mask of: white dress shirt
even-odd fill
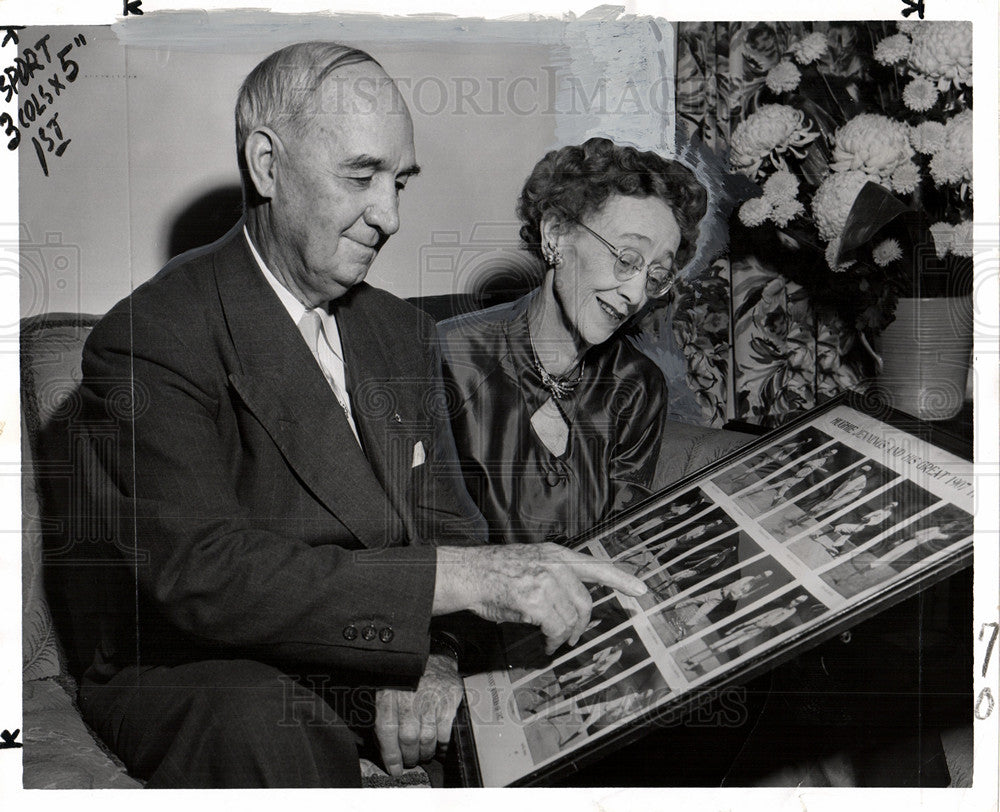
[[[326,379],[342,408],[350,427],[360,446],[360,439],[352,412],[346,384],[346,370],[339,331],[335,316],[322,307],[308,308],[295,297],[274,275],[267,267],[253,243],[245,226],[243,232],[253,257],[268,283],[274,291],[296,325],[317,361]]]

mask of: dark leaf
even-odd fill
[[[750,342],[751,358],[762,363],[772,363],[779,360],[782,360],[785,356],[773,342],[764,339],[758,336],[753,336]]]
[[[808,227],[794,222],[781,230],[785,236],[795,241],[799,247],[807,248],[811,251],[818,254],[821,259],[824,250],[816,235],[815,229],[810,222]]]
[[[816,188],[821,184],[824,177],[828,171],[830,156],[825,139],[819,137],[806,150],[805,157],[800,161],[799,166],[802,178],[809,187]]]
[[[816,101],[812,98],[805,96],[799,96],[795,98],[794,105],[803,111],[807,117],[819,131],[823,139],[832,144],[834,134],[839,125],[838,120],[830,113],[828,109],[836,109],[836,99],[831,100],[828,93],[824,95],[823,103]]]
[[[887,189],[873,182],[868,182],[862,188],[852,206],[842,234],[840,248],[841,256],[866,244],[881,230],[896,218],[908,211],[907,207]]]
[[[791,235],[779,229],[776,229],[775,235],[781,245],[788,250],[801,250],[803,246]]]
[[[736,310],[734,314],[734,322],[737,323],[760,302],[764,288],[761,286],[752,291],[744,300]]]

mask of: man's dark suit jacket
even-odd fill
[[[102,682],[126,665],[163,665],[224,656],[320,666],[328,673],[378,677],[377,685],[412,685],[425,667],[435,576],[434,543],[475,544],[483,537],[483,523],[455,478],[440,475],[450,447],[440,393],[434,324],[425,314],[389,294],[362,283],[333,304],[343,343],[353,413],[364,445],[363,454],[329,386],[291,318],[254,262],[240,225],[217,243],[177,259],[111,310],[91,333],[83,355],[84,412],[91,440],[83,477],[90,503],[115,514],[113,541],[126,560],[115,616],[102,631],[96,660],[87,677]]]

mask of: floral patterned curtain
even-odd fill
[[[767,426],[775,425],[859,380],[864,354],[856,344],[855,333],[833,317],[816,317],[803,288],[785,278],[779,257],[761,255],[749,246],[730,244],[728,255],[715,263],[698,278],[681,287],[671,307],[672,333],[687,362],[686,381],[700,407],[699,421],[706,425],[720,425],[731,417]],[[824,56],[824,72],[846,75],[857,68],[851,42],[857,29],[849,25],[795,22],[679,22],[676,104],[679,133],[727,161],[732,131],[756,106],[766,76],[790,43],[813,31],[823,32],[834,45]]]

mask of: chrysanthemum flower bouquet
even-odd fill
[[[862,31],[851,43],[852,54],[822,32],[809,33],[789,44],[785,53],[768,71],[750,112],[733,132],[730,148],[731,168],[755,181],[760,194],[742,202],[731,232],[731,245],[766,257],[777,252],[796,252],[795,261],[781,263],[784,272],[807,290],[813,308],[827,310],[856,327],[862,337],[877,334],[892,320],[897,297],[965,294],[971,283],[972,225],[972,24],[967,22],[902,21],[857,23]],[[837,69],[850,62],[851,70]]]

